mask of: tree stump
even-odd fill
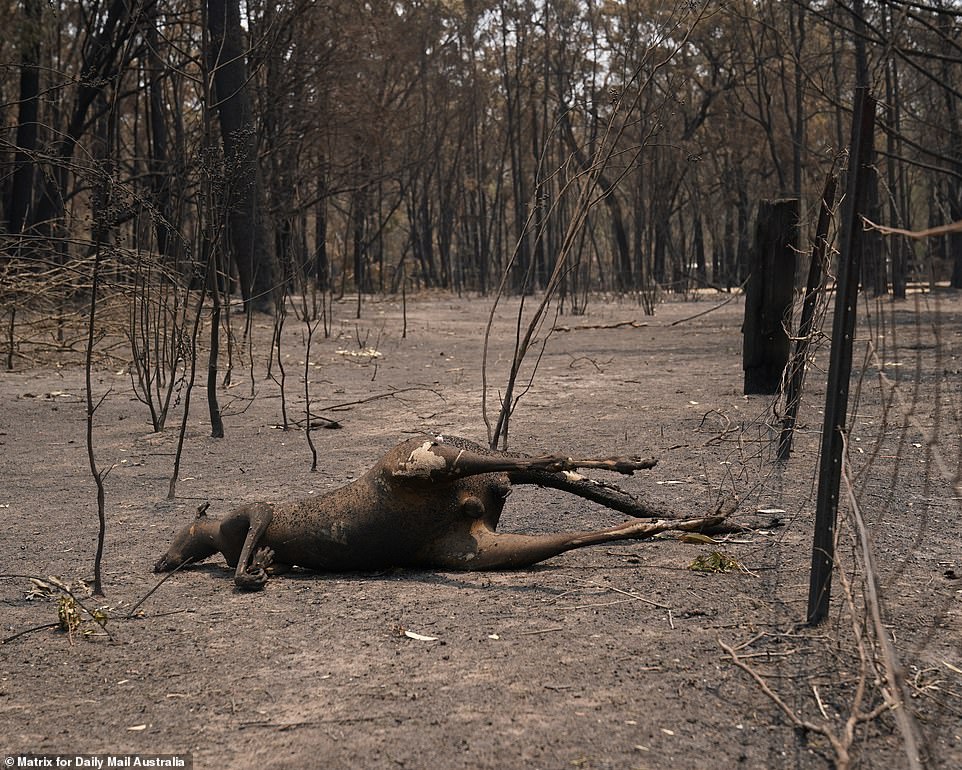
[[[760,202],[759,206],[754,244],[750,254],[750,274],[746,289],[745,315],[743,325],[744,394],[773,394],[778,391],[790,351],[790,341],[786,325],[791,313],[797,258],[799,202],[796,198]]]

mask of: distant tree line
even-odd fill
[[[922,228],[962,219],[962,3],[957,0],[743,0],[674,2],[578,0],[250,1],[0,0],[6,22],[0,41],[0,288],[7,294],[42,276],[63,275],[63,286],[78,288],[74,267],[96,244],[111,249],[119,281],[147,256],[160,274],[236,287],[253,306],[270,307],[288,286],[308,284],[326,292],[394,292],[401,286],[492,292],[507,273],[509,291],[532,291],[546,284],[561,248],[574,251],[563,281],[572,298],[591,290],[649,293],[742,283],[753,215],[758,200],[797,196],[802,202],[803,222],[813,219],[825,175],[844,161],[853,88],[868,84],[881,103],[871,218],[901,228]],[[962,236],[952,235],[915,243],[893,237],[871,241],[863,280],[874,292],[903,294],[908,280],[946,280],[962,288]],[[587,173],[597,174],[598,198],[575,244],[562,244],[579,200],[573,193]],[[598,146],[617,142],[598,168]]]

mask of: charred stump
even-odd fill
[[[743,325],[744,394],[773,394],[778,391],[790,352],[790,340],[786,325],[791,313],[797,257],[799,203],[796,198],[770,201],[762,201],[759,206],[754,246],[749,255],[750,273],[746,288],[745,315]]]

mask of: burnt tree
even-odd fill
[[[272,245],[267,231],[258,170],[257,139],[249,89],[245,47],[238,0],[207,0],[207,23],[209,35],[207,58],[212,79],[214,100],[220,125],[226,169],[229,243],[231,256],[239,278],[241,291],[246,306],[264,310],[272,310],[275,281],[275,269]]]
[[[754,247],[749,255],[750,271],[746,290],[745,313],[743,327],[744,394],[773,394],[778,391],[790,351],[790,342],[786,324],[791,312],[797,257],[799,202],[796,198],[761,202],[759,206]]]

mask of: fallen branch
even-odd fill
[[[395,720],[395,716],[388,715],[384,716],[377,716],[334,718],[288,722],[256,721],[238,723],[238,729],[262,728],[275,729],[282,731],[303,727],[315,726],[325,724],[349,724],[371,722],[390,719]]]
[[[1,640],[0,641],[0,645],[5,645],[21,637],[37,631],[60,627],[60,621],[47,623],[25,629]]]
[[[399,394],[412,391],[426,391],[432,393],[443,400],[445,400],[439,391],[430,388],[418,386],[413,386],[398,389],[388,392],[374,395],[358,400],[321,407],[314,407],[312,412],[323,411],[331,411],[364,404],[383,399],[397,397]]]
[[[580,330],[613,329],[628,327],[633,328],[643,328],[649,325],[647,322],[640,322],[632,320],[608,324],[594,324],[573,326],[554,326],[551,331],[554,332],[568,332]]]
[[[196,562],[193,558],[183,561],[185,562],[172,570],[157,582],[153,588],[149,591],[138,601],[133,605],[126,616],[126,619],[131,619],[138,608],[169,579],[177,572],[181,569]],[[205,503],[197,509],[206,513],[209,503]]]
[[[839,569],[839,578],[844,591],[851,622],[851,629],[859,659],[859,669],[850,712],[837,729],[832,729],[826,709],[817,688],[812,687],[815,702],[826,723],[819,724],[801,718],[768,685],[762,676],[744,661],[747,655],[741,655],[719,639],[718,643],[736,666],[751,676],[762,691],[782,711],[795,727],[823,735],[834,750],[837,770],[847,770],[851,764],[851,748],[854,744],[857,725],[877,718],[887,711],[892,711],[903,738],[904,748],[910,770],[921,770],[918,733],[914,721],[906,708],[899,667],[895,652],[882,621],[876,574],[867,531],[845,467],[843,463],[842,478],[845,482],[865,586],[865,600],[869,617],[867,626],[873,631],[880,653],[887,687],[880,687],[882,702],[867,711],[862,710],[869,683],[879,676],[868,651],[865,637],[866,621],[857,611],[852,586],[843,569]],[[744,648],[761,637],[757,637],[738,647]]]
[[[768,685],[764,678],[740,657],[734,649],[717,638],[717,642],[730,657],[733,663],[747,674],[755,681],[759,688],[783,713],[787,717],[794,727],[821,735],[829,742],[835,754],[835,770],[848,770],[851,764],[850,748],[854,741],[854,728],[858,723],[875,719],[891,707],[887,700],[868,713],[861,713],[856,704],[847,720],[841,737],[826,724],[819,724],[800,718]],[[820,699],[816,697],[820,710],[824,714]],[[865,683],[863,676],[860,686]]]
[[[0,579],[26,579],[34,582],[35,587],[50,588],[55,589],[68,597],[84,612],[89,616],[90,620],[99,625],[110,641],[115,641],[106,626],[108,618],[102,613],[90,609],[81,601],[67,584],[55,577],[40,578],[35,575],[2,573]],[[29,633],[46,628],[63,627],[63,622],[59,621],[29,628],[1,641],[0,644],[4,644]],[[46,590],[44,596],[49,596]],[[65,629],[70,635],[69,629]]]
[[[920,745],[917,728],[911,715],[905,706],[904,691],[900,665],[888,632],[883,623],[878,588],[878,581],[870,545],[870,539],[860,507],[854,493],[848,471],[846,444],[843,454],[842,478],[844,482],[851,516],[858,541],[866,590],[866,601],[875,635],[881,654],[884,672],[889,688],[888,698],[892,700],[892,708],[903,739],[908,766],[912,770],[921,770]]]
[[[764,678],[760,675],[737,654],[732,647],[717,639],[716,641],[729,656],[734,664],[750,676],[756,683],[761,691],[778,707],[794,727],[822,735],[830,744],[836,756],[836,770],[848,770],[851,761],[848,746],[827,726],[802,719],[783,701],[777,693],[770,688]]]
[[[740,291],[744,289],[747,283],[747,279],[737,287],[738,291],[731,294],[729,298],[714,306],[691,316],[673,321],[669,326],[675,326],[698,318],[708,314],[725,306],[740,296]]]
[[[635,600],[643,602],[662,609],[670,609],[669,605],[663,604],[633,592],[627,591],[613,586],[609,586],[590,580],[580,580],[580,582],[597,587],[623,595]]]

